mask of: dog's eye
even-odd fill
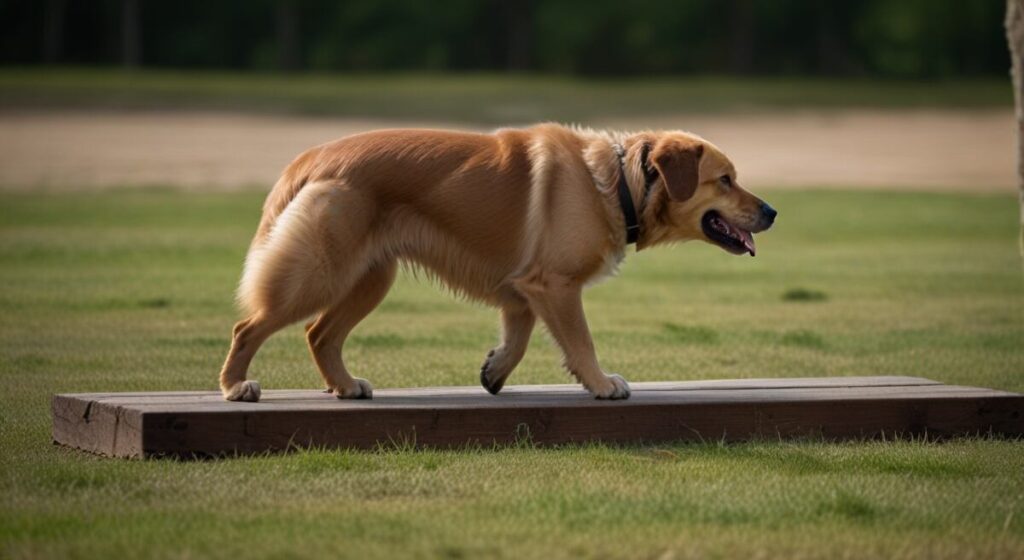
[[[731,187],[732,185],[732,181],[730,176],[728,175],[722,175],[719,180],[720,184],[724,187]]]

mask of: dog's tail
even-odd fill
[[[288,166],[265,201],[261,220],[248,252],[236,295],[237,304],[248,316],[275,306],[294,307],[300,294],[287,292],[300,290],[313,272],[310,268],[315,268],[320,261],[319,256],[310,254],[317,246],[309,219],[308,204],[303,202],[303,191],[312,181],[311,176],[315,170],[315,149],[301,155]]]
[[[262,217],[252,243],[254,247],[266,240],[278,218],[302,189],[311,179],[316,167],[318,149],[312,149],[301,154],[288,165],[267,197],[264,203]]]

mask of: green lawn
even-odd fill
[[[234,319],[232,292],[262,202],[259,194],[185,194],[166,191],[0,196],[0,505],[0,557],[283,557],[296,556],[469,557],[856,557],[983,558],[1024,556],[1024,442],[993,439],[851,443],[806,442],[538,449],[529,446],[449,452],[388,449],[373,453],[312,451],[279,456],[196,462],[106,460],[50,445],[49,397],[53,392],[212,389]],[[604,366],[635,381],[770,376],[920,375],[946,382],[1024,391],[1024,282],[1016,244],[1017,207],[1013,196],[783,191],[766,196],[781,211],[778,228],[759,237],[759,257],[743,259],[699,243],[628,256],[621,276],[591,289],[586,305]],[[379,310],[358,328],[346,352],[351,368],[380,387],[476,383],[479,364],[496,339],[497,315],[404,276]],[[315,387],[320,383],[296,326],[271,339],[253,365],[265,389]],[[556,349],[540,332],[511,383],[565,383]]]
[[[1012,108],[1012,90],[1006,79],[984,79],[931,82],[762,77],[753,79],[709,77],[615,80],[587,80],[552,76],[392,74],[376,75],[314,74],[291,75],[213,72],[184,72],[149,70],[133,72],[105,69],[0,69],[0,105],[8,107],[167,108],[174,110],[186,108],[265,111],[496,124],[553,119],[564,121],[588,121],[600,117],[759,109],[870,108]]]

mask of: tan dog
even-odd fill
[[[327,386],[339,398],[371,398],[370,383],[349,375],[340,351],[350,331],[382,301],[394,281],[399,260],[422,267],[460,294],[500,308],[503,338],[481,367],[481,382],[490,393],[497,393],[524,355],[537,316],[542,319],[565,354],[565,366],[596,398],[623,399],[631,394],[626,380],[601,370],[582,309],[583,286],[615,271],[627,244],[627,224],[637,219],[637,250],[668,242],[703,239],[738,254],[755,251],[751,234],[771,227],[776,211],[737,185],[733,164],[715,145],[685,132],[611,133],[546,124],[520,130],[506,129],[487,134],[426,130],[387,130],[355,135],[306,151],[290,164],[265,202],[262,219],[247,258],[237,297],[247,316],[235,326],[232,345],[220,376],[220,385],[227,400],[258,401],[260,385],[246,379],[248,366],[259,346],[274,332],[305,317],[316,316],[306,329],[312,356]]]

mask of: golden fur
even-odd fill
[[[258,347],[275,331],[304,317],[315,316],[306,331],[313,358],[328,388],[340,398],[370,398],[370,383],[350,376],[340,350],[350,331],[382,301],[394,279],[399,261],[421,267],[459,294],[501,309],[503,342],[486,357],[480,382],[495,394],[524,355],[537,316],[543,320],[564,352],[566,368],[597,398],[627,398],[630,390],[624,379],[601,371],[583,313],[581,294],[585,285],[612,273],[625,252],[624,220],[615,189],[622,168],[637,208],[643,208],[638,250],[668,242],[705,239],[700,218],[711,209],[749,232],[768,228],[760,200],[736,185],[733,164],[713,144],[685,132],[611,133],[546,124],[523,129],[503,129],[490,134],[429,130],[384,130],[355,135],[311,149],[292,161],[266,200],[261,221],[249,251],[237,298],[247,317],[235,326],[231,348],[219,379],[225,399],[258,401],[260,385],[246,379],[247,368]],[[645,145],[658,176],[643,204],[644,176],[640,157]],[[617,143],[626,150],[624,169],[612,145]]]

